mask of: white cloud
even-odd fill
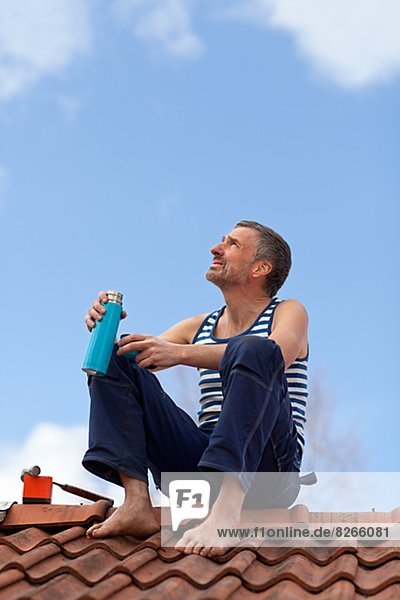
[[[300,52],[310,60],[317,71],[344,87],[353,88],[390,80],[400,72],[400,2],[396,0],[247,0],[232,7],[231,2],[226,5],[225,16],[250,21],[260,26],[274,27],[289,31],[293,35]]]
[[[204,52],[204,45],[198,36],[193,32],[191,24],[190,13],[187,0],[116,0],[115,5],[116,12],[121,19],[132,23],[134,35],[139,39],[146,42],[159,45],[169,54],[181,58],[196,58]]]
[[[0,0],[0,100],[6,100],[22,94],[43,77],[60,73],[71,63],[76,56],[88,51],[91,43],[91,33],[89,19],[90,2],[86,0]]]
[[[63,484],[70,484],[114,499],[116,507],[123,502],[124,493],[121,487],[104,481],[87,472],[81,465],[82,458],[87,448],[87,427],[81,425],[65,427],[51,423],[44,422],[36,425],[26,440],[21,444],[0,444],[0,501],[7,500],[22,502],[22,495],[23,485],[20,479],[22,470],[38,464],[41,468],[41,474],[52,476],[54,481]],[[53,486],[52,503],[57,504],[76,504],[90,502],[63,491],[58,486]],[[154,504],[159,505],[166,499],[155,488],[150,474],[150,492]]]

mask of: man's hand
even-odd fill
[[[88,311],[84,318],[85,323],[90,333],[95,326],[96,322],[101,320],[103,315],[106,311],[106,309],[101,303],[107,304],[108,300],[108,297],[105,291],[100,291],[98,295],[98,299],[93,301],[92,305]],[[126,311],[122,310],[121,319],[124,319],[127,315]]]
[[[182,345],[169,342],[153,335],[139,334],[131,334],[126,336],[118,342],[120,349],[116,352],[119,356],[135,350],[140,352],[135,358],[139,367],[152,369],[161,368],[166,368],[181,364],[181,359]]]

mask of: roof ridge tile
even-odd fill
[[[0,523],[0,530],[10,530],[26,528],[32,526],[40,526],[41,528],[81,525],[88,525],[96,521],[103,521],[110,506],[109,500],[98,500],[92,504],[72,505],[32,504],[15,504],[8,510],[7,515],[4,521]]]

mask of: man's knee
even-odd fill
[[[255,335],[245,335],[232,338],[228,343],[226,350],[228,354],[234,353],[235,354],[248,354],[270,356],[275,353],[276,353],[279,347],[274,340]]]
[[[279,346],[275,341],[255,335],[247,335],[243,336],[238,336],[233,338],[229,341],[221,362],[221,371],[237,364],[242,364],[249,367],[282,363],[283,357]]]

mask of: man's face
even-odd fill
[[[251,272],[251,268],[258,238],[258,232],[252,229],[244,227],[239,227],[234,229],[228,234],[222,237],[222,241],[211,248],[211,252],[213,256],[213,261],[205,275],[207,280],[215,284],[223,290],[239,285],[245,285],[248,281]]]

